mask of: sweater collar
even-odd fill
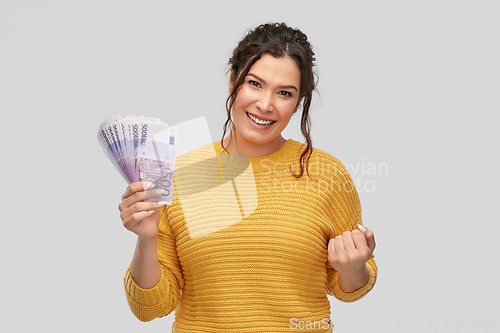
[[[267,155],[255,157],[249,157],[252,164],[253,171],[256,172],[268,171],[269,169],[276,168],[276,164],[277,165],[281,166],[284,162],[289,161],[293,158],[294,154],[298,154],[298,153],[299,149],[303,144],[300,142],[290,139],[288,139],[279,150],[273,153]],[[228,154],[221,145],[220,140],[213,143],[215,149],[218,154]],[[297,158],[301,156],[297,155]]]

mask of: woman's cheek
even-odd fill
[[[249,103],[254,99],[258,97],[258,95],[257,93],[246,86],[240,90],[236,98],[238,101],[240,105],[245,105]]]
[[[287,117],[291,117],[293,114],[294,109],[295,105],[295,103],[294,102],[290,102],[286,101],[288,102],[284,105],[283,104],[283,109],[286,116]]]

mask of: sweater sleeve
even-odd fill
[[[136,284],[131,275],[129,266],[125,274],[124,281],[125,292],[127,301],[132,312],[139,320],[146,322],[170,314],[176,307],[180,298],[180,291],[184,285],[182,270],[177,254],[175,240],[168,220],[167,209],[168,206],[163,206],[161,210],[158,238],[158,257],[161,267],[162,272],[160,281],[153,287],[149,289],[143,289]]]
[[[329,199],[331,203],[331,214],[333,221],[331,239],[338,235],[342,235],[343,232],[358,229],[358,224],[362,225],[361,210],[361,205],[357,191],[353,181],[344,165],[341,162],[334,158],[333,164],[335,165],[334,172],[331,176],[331,191],[329,191]],[[339,274],[330,264],[327,259],[326,265],[327,275],[327,293],[341,301],[346,302],[352,302],[360,299],[366,295],[374,286],[377,278],[378,269],[373,254],[366,264],[370,272],[370,277],[367,283],[357,290],[349,293],[342,291],[338,284],[338,280]]]

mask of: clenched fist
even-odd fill
[[[359,230],[347,231],[330,240],[328,246],[328,260],[331,265],[339,274],[339,285],[342,290],[346,292],[351,292],[363,286],[369,280],[369,270],[365,264],[370,258],[375,248],[375,242],[373,232],[358,224]]]

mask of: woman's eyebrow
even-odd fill
[[[282,89],[293,89],[297,92],[298,92],[298,88],[293,85],[282,85],[278,87]],[[247,76],[251,76],[254,77],[262,82],[262,83],[266,84],[266,81],[261,78],[255,74],[251,73],[248,73]]]

